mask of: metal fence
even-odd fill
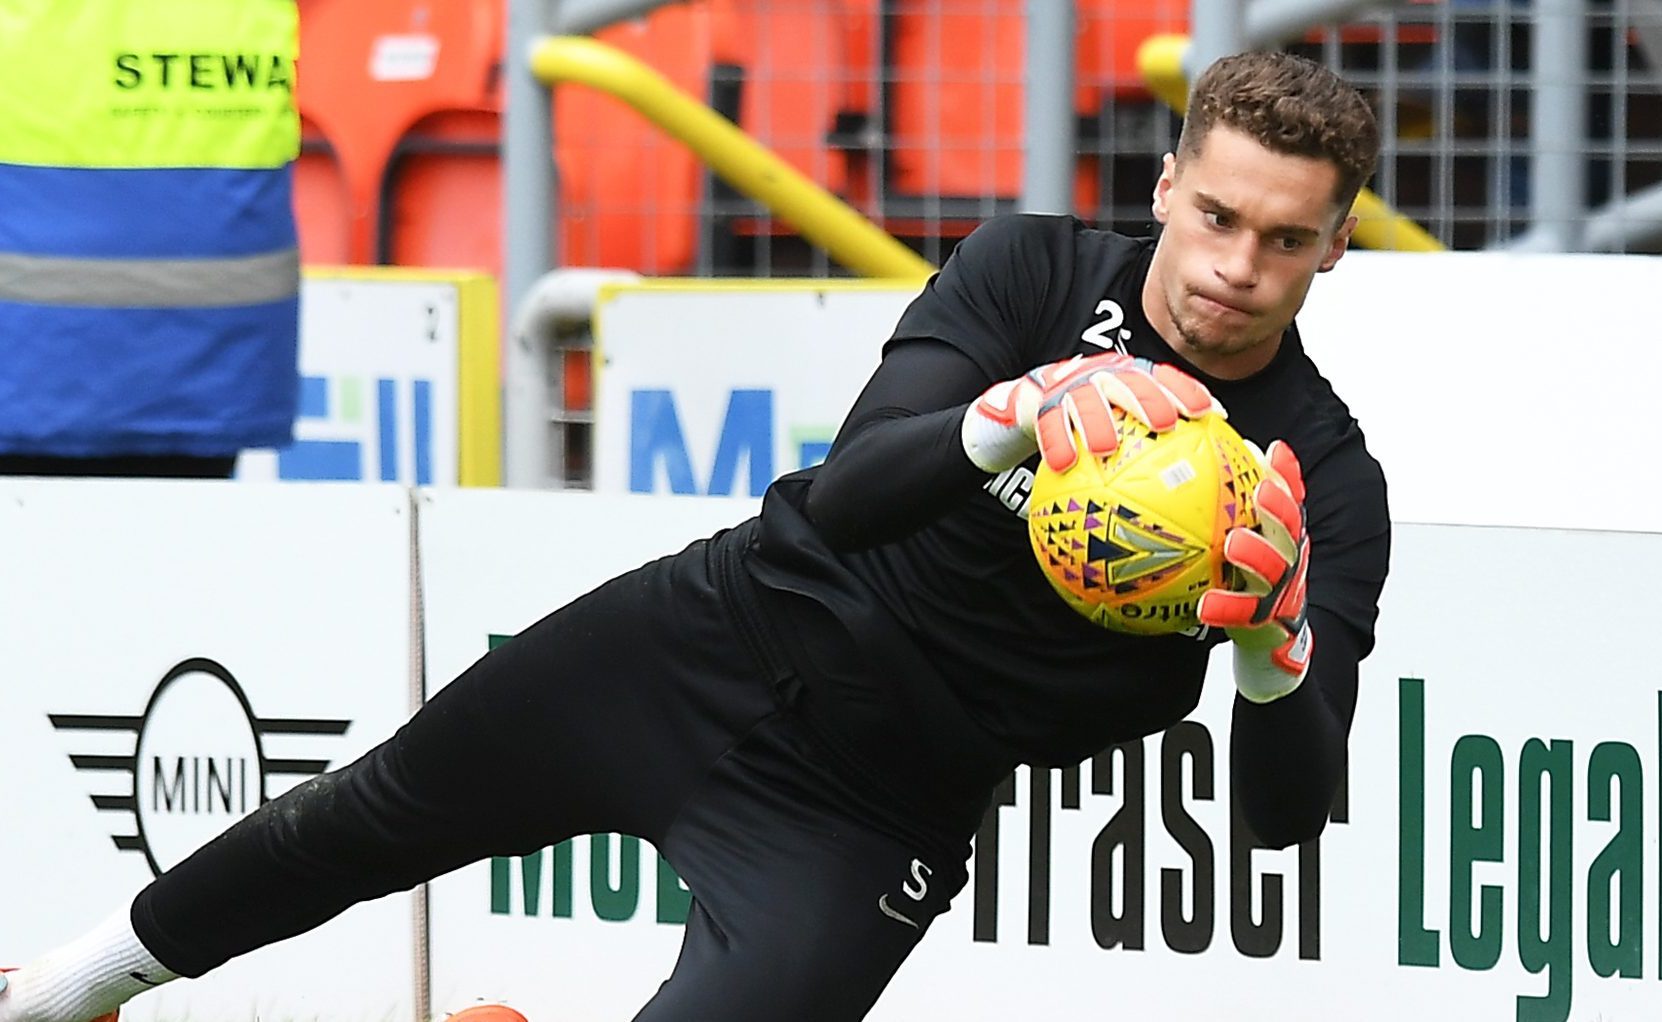
[[[1385,148],[1373,189],[1451,248],[1521,247],[1662,252],[1662,0],[1445,0],[1398,4],[1299,31],[1279,45],[1333,67],[1368,94],[1381,118]],[[1033,77],[1023,55],[1030,0],[704,0],[672,5],[626,27],[643,58],[654,63],[656,46],[675,52],[680,82],[936,263],[976,222],[1023,205],[1024,155],[1056,140],[1026,131],[1024,97]],[[1179,121],[1141,85],[1134,61],[1137,44],[1154,31],[1188,32],[1207,0],[1082,0],[1074,5],[1071,211],[1100,226],[1133,232],[1149,229],[1148,199],[1161,155],[1171,149]],[[638,266],[646,272],[760,276],[843,272],[762,209],[695,167],[682,210],[692,236],[682,266]],[[670,171],[674,146],[641,135],[638,159]],[[596,234],[608,229],[602,199],[583,208]],[[677,18],[663,40],[652,40],[655,20]],[[662,233],[666,220],[647,216],[642,222]],[[677,200],[635,196],[634,206]],[[703,50],[687,70],[687,47]]]
[[[1357,23],[1375,37],[1363,43],[1346,42],[1346,28],[1330,27],[1287,48],[1321,61],[1369,92],[1381,119],[1384,148],[1374,190],[1452,248],[1471,249],[1519,244],[1551,248],[1662,251],[1662,222],[1616,201],[1662,184],[1662,4],[1649,0],[1598,0],[1529,4],[1467,1],[1404,6]]]
[[[1027,51],[1025,35],[1037,0],[701,0],[670,5],[602,34],[660,69],[937,265],[978,222],[1031,204],[1027,179],[1036,149],[1060,150],[1062,208],[1102,227],[1143,234],[1153,227],[1148,206],[1162,156],[1174,147],[1180,120],[1143,85],[1135,60],[1138,44],[1153,32],[1186,32],[1212,8],[1233,5],[1237,31],[1250,44],[1276,32],[1279,46],[1329,65],[1366,92],[1380,117],[1384,149],[1372,189],[1450,248],[1662,252],[1662,0],[1448,0],[1365,7],[1353,0],[1165,0],[1081,0],[1073,5],[1072,58],[1063,77]],[[762,208],[723,185],[660,133],[619,114],[586,118],[583,136],[555,139],[555,150],[581,162],[586,145],[629,150],[615,165],[651,168],[652,194],[619,180],[610,200],[598,189],[560,212],[567,248],[551,262],[573,266],[630,230],[649,259],[630,268],[649,274],[837,276],[848,273]],[[588,395],[572,399],[572,380],[586,380],[587,335],[561,338],[546,366],[508,366],[512,379],[548,380],[549,401],[532,403],[528,431],[552,427],[556,459],[537,452],[509,466],[512,484],[588,486]],[[1036,134],[1029,90],[1036,80],[1053,95],[1073,95],[1072,111]],[[542,256],[516,260],[511,248],[504,271],[509,296],[522,294]],[[507,190],[537,197],[539,186],[509,153]],[[1300,24],[1299,16],[1324,4],[1353,13],[1326,24]],[[515,216],[510,205],[508,224],[540,222],[541,212]],[[526,148],[540,167],[544,142]],[[620,204],[623,219],[608,218],[608,202]],[[522,244],[540,232],[508,232]]]

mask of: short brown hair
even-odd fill
[[[1306,59],[1280,52],[1250,52],[1223,57],[1206,69],[1194,86],[1178,145],[1178,157],[1197,155],[1208,132],[1219,123],[1242,132],[1274,152],[1329,161],[1339,171],[1335,200],[1347,212],[1360,189],[1374,173],[1379,151],[1379,132],[1373,111],[1358,91],[1330,70]]]

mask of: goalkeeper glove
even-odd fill
[[[1308,670],[1314,640],[1307,621],[1307,583],[1309,563],[1309,542],[1304,505],[1305,492],[1300,465],[1289,446],[1278,440],[1271,444],[1265,458],[1267,471],[1253,494],[1259,522],[1255,528],[1236,526],[1225,535],[1224,558],[1239,570],[1242,581],[1238,589],[1209,589],[1200,599],[1196,614],[1203,624],[1225,628],[1234,645],[1234,675],[1238,690],[1251,702],[1266,703],[1290,694],[1301,683]]]
[[[1018,464],[1039,449],[1053,471],[1067,471],[1079,458],[1074,437],[1080,435],[1091,455],[1111,454],[1119,445],[1111,408],[1118,407],[1159,433],[1172,428],[1180,417],[1195,418],[1220,408],[1204,385],[1175,367],[1116,353],[1079,356],[1038,367],[1017,378],[996,383],[971,404],[962,421],[961,437],[967,457],[979,468],[994,475]]]

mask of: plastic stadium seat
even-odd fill
[[[1083,0],[1077,7],[1079,81],[1118,99],[1142,100],[1152,98],[1138,70],[1137,53],[1144,40],[1158,34],[1188,34],[1190,0]]]
[[[815,183],[836,194],[846,194],[850,160],[846,148],[832,144],[840,111],[847,105],[846,86],[849,76],[843,49],[845,39],[835,11],[823,0],[711,0],[713,60],[709,104]],[[712,182],[709,196],[717,202],[709,212],[711,256],[720,264],[743,259],[731,250],[724,250],[726,228],[739,235],[759,233],[790,234],[797,228],[767,215],[749,216],[742,204],[721,204],[736,199],[735,193],[719,182]]]
[[[432,114],[417,123],[399,144],[386,177],[384,230],[377,249],[391,263],[401,265],[480,268],[499,276],[501,245],[500,117],[492,111],[454,111]]]
[[[738,96],[737,123],[754,138],[816,182],[833,191],[842,191],[847,162],[827,144],[837,110],[844,100],[842,39],[834,13],[823,0],[712,0],[713,62],[737,76]]]
[[[349,210],[347,255],[353,263],[374,261],[380,228],[381,197],[386,167],[395,147],[413,125],[436,111],[491,109],[503,29],[501,3],[433,3],[420,0],[304,0],[300,8],[301,53],[296,98],[302,114],[333,152],[345,183]]]
[[[692,152],[617,100],[582,86],[557,89],[555,139],[561,185],[561,263],[568,265],[622,267],[657,275],[688,272],[696,260],[698,203],[702,185],[702,167]],[[710,77],[710,12],[706,4],[677,4],[658,9],[649,16],[599,31],[595,38],[638,57],[687,93],[702,99]]]
[[[350,263],[348,232],[350,202],[343,173],[331,146],[309,122],[302,118],[301,152],[295,166],[295,207],[302,262],[309,265]]]
[[[891,141],[888,187],[903,195],[935,195],[961,199],[1012,198],[1020,194],[1023,158],[1024,0],[902,0],[889,18],[893,84],[889,92]],[[1077,77],[1076,114],[1094,113],[1100,90],[1092,79],[1090,63],[1082,60]],[[1097,175],[1082,166],[1076,177],[1076,207],[1095,206]],[[970,221],[982,219],[986,212],[973,200],[965,214]]]
[[[904,194],[967,197],[1019,195],[1022,155],[1023,0],[899,0],[889,18],[892,83],[889,94],[891,147],[888,185]]]
[[[298,100],[308,127],[308,142],[297,179],[297,202],[307,260],[477,267],[500,274],[500,131],[503,0],[437,4],[423,0],[304,0],[301,9],[302,53]],[[562,262],[568,265],[609,265],[656,273],[684,272],[693,263],[699,174],[692,154],[617,102],[580,85],[557,90],[555,135],[561,190]],[[676,6],[598,34],[601,39],[641,57],[684,88],[701,95],[708,75],[708,13],[704,5]]]
[[[889,185],[901,194],[978,198],[1015,198],[1022,190],[1025,55],[1024,0],[900,0],[890,18],[894,84],[891,91],[893,146]],[[1151,100],[1136,68],[1136,51],[1147,36],[1187,29],[1187,0],[1084,0],[1076,5],[1076,115],[1091,124],[1107,100],[1145,102]],[[1083,159],[1076,178],[1075,207],[1090,208],[1096,204],[1098,182],[1088,159]]]
[[[881,78],[883,21],[882,0],[829,0],[834,10],[834,19],[839,28],[843,58],[842,96],[838,112],[868,117],[877,109],[877,92]]]

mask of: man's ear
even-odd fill
[[[1348,249],[1348,245],[1359,218],[1349,215],[1341,225],[1336,233],[1329,249],[1318,268],[1318,272],[1324,273],[1333,269]]]
[[[1175,185],[1176,169],[1175,157],[1171,152],[1164,155],[1162,171],[1155,184],[1151,207],[1154,218],[1161,225],[1168,225],[1170,217],[1170,193]]]

